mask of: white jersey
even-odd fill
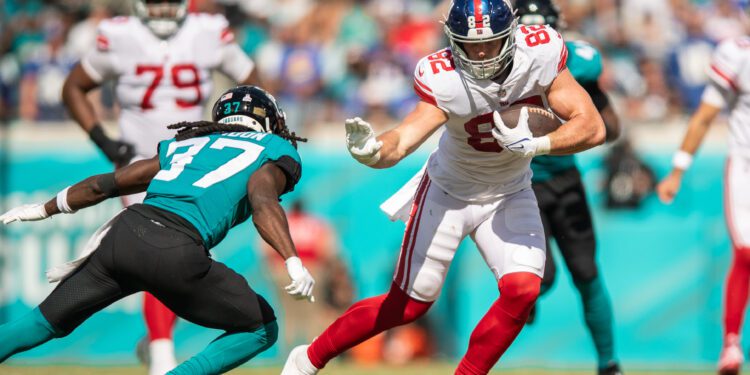
[[[746,159],[750,159],[750,37],[740,37],[727,40],[721,43],[714,52],[708,74],[712,84],[719,88],[718,92],[722,94],[723,98],[715,99],[704,94],[703,100],[721,107],[728,106],[731,110],[729,120],[730,133],[729,144],[730,154],[741,155]]]
[[[529,166],[531,158],[520,156],[503,150],[491,133],[493,126],[493,111],[501,111],[512,104],[525,103],[547,106],[546,91],[556,77],[565,67],[567,52],[564,41],[558,32],[548,26],[519,26],[515,33],[516,46],[512,70],[504,82],[476,79],[461,71],[460,67],[454,65],[450,48],[441,50],[420,60],[415,70],[414,89],[421,99],[442,109],[449,117],[439,143],[439,147],[432,155],[427,164],[427,171],[432,181],[455,198],[470,202],[479,202],[495,199],[521,190],[530,186],[531,171]]]
[[[212,91],[211,70],[219,70],[236,82],[240,82],[247,78],[254,67],[253,63],[236,44],[226,19],[222,15],[189,14],[175,35],[165,40],[159,39],[136,17],[120,17],[100,22],[97,39],[97,48],[82,59],[81,64],[86,73],[97,82],[109,79],[116,79],[116,95],[122,110],[119,121],[122,140],[134,144],[138,157],[150,157],[154,155],[159,141],[173,137],[175,132],[167,129],[167,125],[183,121],[196,121],[202,119],[205,104]]]

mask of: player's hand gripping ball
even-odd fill
[[[549,152],[549,139],[544,136],[558,128],[562,124],[554,114],[541,107],[524,105],[514,105],[501,113],[496,111],[493,115],[494,126],[492,133],[503,148],[510,152],[528,157]]]

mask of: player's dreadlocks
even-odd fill
[[[220,132],[243,132],[256,131],[246,126],[235,124],[223,124],[210,121],[202,120],[191,122],[181,122],[174,124],[168,126],[168,129],[177,129],[177,133],[175,139],[179,141],[199,136]],[[275,134],[289,141],[296,148],[298,142],[307,142],[307,138],[298,137],[295,132],[291,132],[285,127]]]

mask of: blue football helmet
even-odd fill
[[[466,72],[477,79],[491,79],[503,72],[512,63],[515,47],[514,34],[517,22],[512,5],[506,0],[453,0],[451,6],[449,14],[445,22],[444,30],[449,40],[455,62]],[[497,56],[481,60],[471,60],[461,45],[467,43],[480,43],[501,40],[501,48]]]

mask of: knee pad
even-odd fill
[[[443,275],[438,272],[428,269],[422,269],[414,279],[413,283],[407,290],[409,293],[419,300],[424,301],[435,301],[438,297],[442,288],[443,282]]]

